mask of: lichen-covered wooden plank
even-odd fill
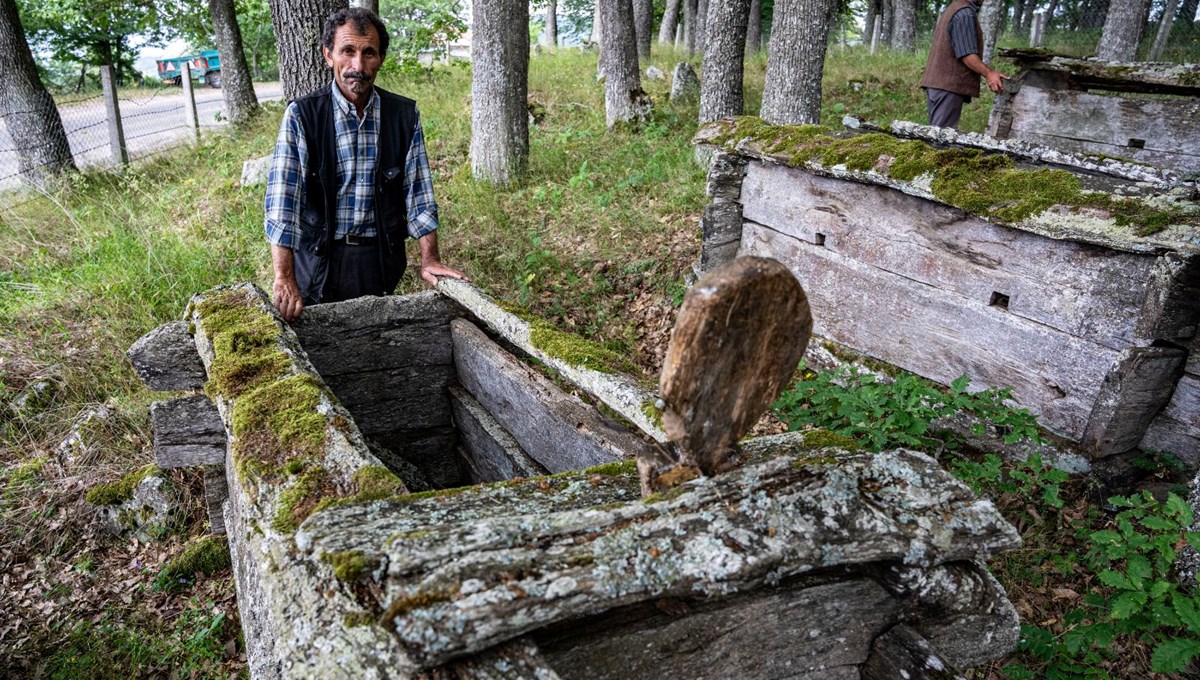
[[[1149,426],[1140,444],[1140,448],[1171,453],[1178,457],[1192,470],[1200,466],[1200,375],[1186,373],[1179,380],[1168,404]]]
[[[210,531],[214,534],[226,534],[226,529],[224,515],[224,505],[229,495],[228,486],[222,459],[222,465],[205,466],[204,471],[204,491],[206,508],[210,523]]]
[[[1089,419],[1082,443],[1095,458],[1099,458],[1131,451],[1139,444],[1152,420],[1169,401],[1183,370],[1186,354],[1182,349],[1163,347],[1135,347],[1124,351],[1120,359],[1107,375]]]
[[[547,379],[500,348],[471,323],[460,319],[451,322],[455,358],[460,382],[513,437],[532,458],[552,472],[576,470],[636,456],[647,444],[575,397],[565,394]]]
[[[1200,252],[1168,253],[1157,259],[1147,285],[1149,292],[1139,316],[1139,324],[1136,330],[1137,337],[1145,341],[1166,340],[1174,342],[1185,342],[1200,335],[1200,257]]]
[[[501,481],[519,477],[529,477],[547,474],[546,470],[524,452],[517,443],[483,407],[463,389],[455,387],[450,390],[455,425],[471,471],[470,483],[480,483]]]
[[[1110,90],[1153,93],[1170,93],[1195,96],[1200,96],[1200,65],[1192,63],[1113,62],[1056,55],[1034,50],[1010,49],[1000,51],[999,56],[1010,59],[1023,69],[1065,74],[1073,83]]]
[[[816,246],[752,222],[746,223],[741,252],[779,259],[795,273],[808,293],[814,319],[814,332],[899,367],[945,384],[967,374],[976,386],[1012,387],[1015,400],[1039,415],[1043,425],[1077,441],[1081,436],[1104,377],[1117,360],[1118,352],[1016,316],[983,301],[947,296],[931,287],[843,257],[828,248]]]
[[[839,680],[859,677],[858,666],[864,662],[875,637],[895,624],[899,611],[898,602],[872,580],[848,575],[833,583],[800,584],[763,588],[752,594],[728,598],[714,603],[678,600],[658,604],[664,610],[648,605],[636,613],[622,611],[598,621],[584,620],[578,627],[550,629],[537,637],[543,653],[563,679],[620,680],[659,677],[724,680],[729,678]]]
[[[950,300],[957,296],[987,306],[996,294],[1007,296],[1007,312],[1119,350],[1131,344],[1155,258],[1106,250],[1091,245],[1059,241],[990,223],[955,209],[882,187],[842,181],[783,166],[752,162],[742,186],[745,218],[811,244],[821,243],[829,251],[942,291]]]
[[[629,376],[616,372],[607,372],[575,364],[535,346],[531,339],[531,324],[500,307],[496,302],[469,283],[447,277],[439,279],[438,290],[465,308],[491,330],[522,351],[546,364],[567,380],[602,402],[657,441],[666,441],[666,436],[656,419],[649,415],[656,397],[649,391],[641,387]],[[736,251],[736,244],[730,244],[731,252]]]
[[[461,467],[457,458],[458,432],[451,423],[445,426],[418,430],[392,432],[370,436],[371,441],[383,448],[373,450],[385,466],[403,476],[402,471],[406,464],[416,467],[425,480],[437,488],[462,485]]]
[[[420,673],[414,680],[557,680],[561,677],[545,658],[535,643],[527,639],[521,639],[474,655],[466,659],[449,663],[441,667]]]
[[[870,657],[862,667],[861,678],[865,680],[895,680],[899,678],[906,680],[966,680],[948,662],[941,658],[931,644],[918,633],[907,625],[899,624],[876,640]]]
[[[538,629],[624,606],[666,597],[714,598],[752,590],[821,568],[889,561],[928,566],[950,561],[978,559],[1019,545],[1019,538],[989,501],[979,499],[925,455],[905,451],[817,456],[776,439],[764,444],[746,443],[751,456],[770,450],[777,457],[679,487],[672,497],[629,503],[638,485],[630,470],[611,470],[468,488],[427,497],[335,507],[309,518],[297,536],[297,546],[313,560],[352,549],[361,550],[374,563],[387,565],[372,576],[382,593],[380,627],[392,630],[418,664],[428,668]]]
[[[157,465],[162,468],[188,467],[198,465],[224,465],[228,434],[216,406],[202,394],[166,401],[153,402],[150,409],[154,441],[154,452]]]
[[[141,337],[127,350],[126,356],[143,382],[149,389],[157,391],[195,390],[202,388],[207,377],[186,321],[175,321],[163,325]]]
[[[1043,136],[1052,136],[1067,142],[1074,140],[1110,145],[1122,150],[1115,155],[1188,171],[1200,170],[1200,134],[1196,130],[1195,120],[1200,119],[1200,98],[1191,101],[1164,99],[1134,99],[1099,95],[1076,90],[1047,90],[1025,86],[1009,101],[1012,120],[1009,136],[1024,139],[1028,133]],[[1140,140],[1141,146],[1135,146],[1130,140]],[[1069,142],[1062,147],[1071,149]]]
[[[449,425],[451,420],[447,388],[455,379],[455,371],[452,363],[395,368],[373,372],[336,375],[326,379],[326,383],[354,417],[361,430],[369,436],[400,431],[416,430]]]

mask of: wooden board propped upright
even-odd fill
[[[663,425],[671,444],[639,457],[638,465],[644,495],[705,475],[709,476],[731,468],[739,458],[737,443],[758,420],[790,380],[806,348],[812,329],[812,318],[804,290],[785,265],[769,258],[741,257],[719,267],[697,282],[687,293],[673,331],[660,378],[660,395],[663,401]]]

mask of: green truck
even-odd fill
[[[214,88],[219,88],[221,83],[220,62],[218,50],[205,50],[197,54],[156,60],[158,75],[163,82],[178,86],[182,85],[182,73],[184,64],[190,64],[192,79],[201,84],[205,84]]]

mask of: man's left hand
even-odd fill
[[[436,287],[438,281],[438,277],[445,276],[466,281],[470,280],[465,274],[458,270],[443,264],[439,261],[434,260],[430,261],[423,261],[420,268],[420,277],[430,284]]]
[[[986,80],[989,88],[993,93],[1000,93],[1005,90],[1003,80],[1007,80],[1011,77],[995,70],[989,70],[986,76]]]

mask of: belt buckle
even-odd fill
[[[361,245],[366,242],[366,237],[355,234],[351,234],[347,233],[343,239],[345,244],[353,246]]]

